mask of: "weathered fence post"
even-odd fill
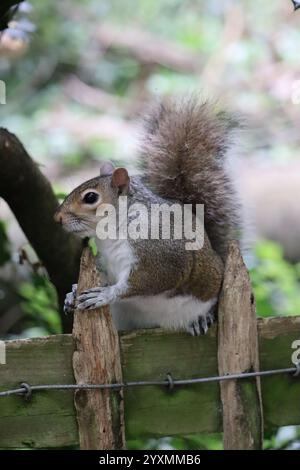
[[[219,302],[218,319],[218,362],[220,375],[259,371],[259,361],[257,327],[257,323],[254,298],[248,273],[244,264],[237,242],[232,242],[229,247],[225,270],[224,280]],[[239,379],[220,382],[221,398],[223,413],[223,440],[225,449],[261,449],[263,437],[263,418],[260,383],[260,379],[257,377],[252,379]]]
[[[112,322],[108,307],[88,311],[76,310],[74,314],[73,336],[75,341],[75,351],[73,357],[73,367],[76,382],[80,384],[85,383],[105,383],[122,382],[122,373],[120,360],[119,341],[118,334]],[[74,397],[78,425],[80,449],[97,449],[104,450],[125,448],[123,401],[123,390],[101,390],[76,390]],[[93,256],[87,247],[82,253],[78,290],[78,294],[84,290],[101,284],[101,280],[94,261]]]

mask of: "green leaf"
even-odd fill
[[[89,239],[88,245],[94,257],[96,257],[98,252],[98,250],[95,240],[95,238],[93,237]]]
[[[6,231],[6,227],[4,221],[0,220],[0,266],[4,265],[7,261],[9,261],[11,256],[10,251],[10,245],[8,237]]]

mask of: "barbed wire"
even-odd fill
[[[230,374],[219,376],[204,377],[189,379],[174,379],[170,373],[166,374],[166,379],[162,380],[139,381],[105,384],[51,384],[31,385],[25,382],[20,384],[19,388],[10,389],[0,392],[0,397],[7,397],[13,395],[24,395],[27,399],[30,398],[33,392],[56,390],[79,390],[112,389],[116,390],[133,387],[148,386],[164,386],[171,390],[177,386],[189,385],[239,379],[268,376],[283,374],[292,374],[292,376],[296,377],[300,376],[300,363],[299,363],[293,367],[271,370],[252,372]]]

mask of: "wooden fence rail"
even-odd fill
[[[128,389],[124,391],[126,434],[127,439],[142,437],[185,435],[195,433],[222,433],[222,418],[219,383],[209,383],[177,387],[171,392],[160,386]],[[164,379],[167,372],[171,372],[174,378],[192,378],[218,375],[217,352],[217,327],[213,327],[206,336],[200,339],[177,333],[170,333],[160,330],[146,330],[120,334],[120,340],[123,375],[124,380],[141,380]],[[15,396],[0,399],[0,448],[38,448],[79,446],[79,437],[72,391],[46,391],[34,393],[31,400],[27,401],[23,397]],[[7,365],[0,365],[0,378],[1,390],[13,388],[25,381],[31,384],[75,383],[72,364],[74,342],[71,335],[55,335],[50,337],[25,340],[7,341]],[[265,428],[265,432],[281,426],[300,423],[300,379],[284,375],[261,378]],[[258,319],[259,342],[261,370],[289,367],[291,363],[291,343],[300,337],[300,317]]]
[[[83,324],[75,324],[73,335],[58,335],[42,338],[6,341],[6,365],[0,364],[0,391],[18,387],[23,381],[32,385],[45,384],[70,384],[86,382],[112,382],[121,380],[120,362],[124,381],[164,380],[169,372],[175,380],[215,376],[221,373],[228,373],[276,369],[291,367],[292,343],[300,338],[300,316],[255,319],[255,309],[247,275],[238,251],[233,245],[227,265],[219,312],[219,332],[215,324],[204,337],[192,337],[183,333],[170,333],[159,329],[124,332],[119,335],[119,345],[114,340],[115,334],[110,324],[110,316],[105,314],[107,325],[97,321],[90,323],[91,317]],[[262,439],[262,425],[266,433],[284,425],[300,424],[300,379],[289,375],[276,375],[255,379],[231,380],[221,385],[217,382],[180,386],[171,390],[162,386],[152,386],[124,389],[124,397],[119,392],[99,391],[46,391],[34,392],[28,401],[22,396],[0,397],[0,448],[54,448],[79,446],[83,448],[106,448],[110,445],[120,449],[125,445],[122,427],[124,398],[125,429],[127,439],[144,437],[186,435],[197,433],[224,433],[224,448],[260,448]],[[99,349],[99,328],[106,328],[104,338]],[[98,421],[98,407],[107,414]],[[95,428],[93,436],[89,434],[88,425]],[[81,285],[90,285],[92,276]],[[103,437],[106,432],[111,433],[109,438]],[[110,351],[104,342],[110,343]],[[95,276],[92,268],[89,275]]]

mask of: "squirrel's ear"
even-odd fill
[[[116,169],[115,169],[112,175],[112,186],[119,189],[119,193],[124,193],[128,191],[130,180],[127,170],[124,168],[118,168]]]
[[[112,175],[114,171],[115,168],[112,162],[108,161],[102,164],[100,168],[100,176],[105,176]]]

